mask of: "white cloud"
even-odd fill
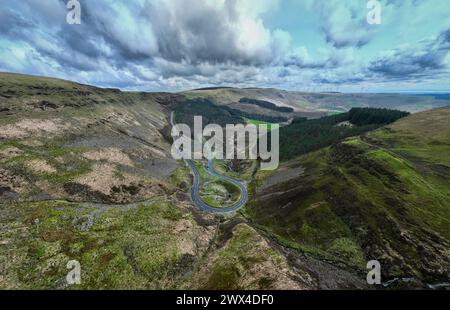
[[[267,18],[273,11],[285,9],[286,1],[276,0],[110,0],[82,1],[82,24],[76,27],[65,24],[66,10],[64,0],[33,0],[23,1],[3,0],[0,19],[7,22],[0,24],[0,70],[55,76],[103,86],[150,90],[179,90],[213,85],[278,87],[294,89],[324,85],[356,85],[368,82],[383,83],[389,74],[401,79],[403,72],[419,71],[424,68],[431,72],[436,68],[442,73],[450,64],[449,56],[432,46],[429,53],[417,42],[431,36],[432,41],[438,32],[450,27],[450,17],[445,17],[443,2],[405,0],[400,3],[387,0],[383,2],[383,27],[368,27],[366,20],[366,2],[361,0],[345,1],[302,1],[298,6],[300,13],[298,18],[307,20],[299,24],[309,29],[290,29],[277,29]],[[313,45],[294,34],[298,30],[313,32]],[[427,12],[428,19],[410,13],[419,11]],[[399,43],[414,41],[408,48],[398,48]],[[402,25],[408,25],[413,31],[400,27],[396,20]],[[390,54],[380,54],[384,50],[393,50]],[[427,27],[418,27],[418,22],[424,23]],[[436,12],[436,20],[430,17],[435,17],[429,12]],[[377,80],[377,75],[383,75],[383,79]]]

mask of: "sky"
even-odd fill
[[[369,0],[98,0],[80,0],[80,24],[68,24],[66,17],[71,10],[67,8],[68,0],[0,0],[0,71],[56,77],[96,86],[145,91],[178,91],[212,86],[253,87],[271,87],[289,90],[310,91],[373,92],[450,91],[450,10],[446,0],[379,0],[381,24],[369,24],[367,20]]]

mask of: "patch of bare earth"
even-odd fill
[[[196,225],[191,221],[187,219],[183,219],[177,222],[176,222],[172,230],[173,235],[177,236],[177,245],[180,255],[186,255],[197,256],[199,252],[203,252],[207,248],[214,237],[215,231],[215,227],[200,227]]]
[[[13,174],[9,171],[5,169],[0,168],[0,196],[8,192],[13,193],[20,193],[24,192],[25,182],[22,177]]]
[[[21,139],[35,135],[51,135],[55,136],[61,133],[69,127],[68,124],[64,123],[61,119],[23,119],[15,123],[2,126],[0,126],[0,138],[7,139]]]
[[[301,275],[301,277],[290,267],[286,258],[274,250],[262,236],[258,234],[255,230],[246,224],[237,224],[232,231],[233,236],[219,249],[210,256],[206,265],[202,267],[193,282],[194,288],[209,288],[218,284],[215,282],[211,283],[211,281],[222,281],[220,274],[217,274],[218,270],[227,270],[227,274],[231,273],[235,275],[235,283],[227,283],[225,288],[234,289],[281,289],[296,290],[313,289],[309,284],[313,281],[307,273]],[[236,243],[240,243],[238,253],[233,252],[229,253],[230,249],[236,247]],[[244,241],[240,240],[242,235],[250,236]]]
[[[300,167],[292,168],[287,168],[285,167],[281,168],[275,172],[265,179],[262,185],[258,188],[258,192],[262,192],[267,189],[280,183],[288,182],[289,181],[299,177],[304,174],[305,170],[303,167],[299,166]]]
[[[18,156],[19,156],[24,153],[19,149],[15,147],[9,147],[3,150],[0,150],[0,161],[6,161]]]
[[[106,148],[102,149],[93,151],[89,151],[83,154],[83,157],[90,160],[101,161],[106,161],[110,163],[129,166],[133,166],[133,162],[131,160],[129,156],[119,149],[117,148]]]
[[[44,145],[45,144],[41,141],[33,139],[28,139],[26,140],[22,140],[20,143],[25,146],[36,147],[40,147]]]
[[[157,144],[162,144],[161,148],[167,149],[168,146],[163,144],[159,142],[157,138],[154,138],[154,140],[150,140],[152,144],[153,143],[156,143],[152,146],[146,145],[142,145],[140,148],[134,149],[130,152],[130,155],[140,158],[149,158],[162,159],[166,159],[170,156],[167,154],[162,150],[157,148]]]
[[[40,189],[43,193],[49,193],[50,196],[55,198],[58,199],[64,199],[67,195],[63,188],[62,186],[61,188],[61,184],[55,184],[51,183],[46,180],[40,180],[35,183],[36,187]]]
[[[72,195],[87,193],[96,197],[104,202],[121,204],[145,200],[151,197],[164,195],[170,192],[170,188],[163,183],[129,174],[119,172],[116,165],[109,163],[98,163],[93,165],[91,172],[76,179],[68,193]],[[85,200],[90,198],[85,196]]]
[[[56,173],[57,171],[54,167],[49,164],[44,160],[38,159],[33,159],[35,160],[28,161],[26,164],[26,166],[34,172],[37,173]]]
[[[118,186],[124,183],[130,183],[133,181],[138,181],[137,178],[133,180],[129,175],[126,180],[121,180],[116,174],[116,166],[112,164],[108,163],[98,163],[93,166],[91,172],[78,178],[76,181],[77,183],[89,186],[93,190],[100,192],[106,195],[110,194],[111,188],[115,186]]]

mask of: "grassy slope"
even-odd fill
[[[0,236],[4,242],[1,255],[3,279],[0,283],[0,288],[34,288],[59,289],[66,288],[65,277],[68,271],[65,266],[68,261],[75,259],[79,261],[82,267],[82,284],[76,288],[91,289],[156,289],[180,287],[184,281],[183,274],[189,270],[177,271],[179,267],[184,265],[199,248],[199,255],[206,250],[207,243],[202,245],[201,240],[206,232],[194,222],[191,214],[163,201],[156,201],[155,203],[138,205],[129,208],[111,207],[83,207],[79,205],[59,202],[10,205],[0,206],[2,212]],[[82,226],[91,218],[93,223]],[[15,230],[20,230],[22,234],[17,234]]]
[[[55,115],[59,115],[68,117],[76,115],[80,115],[87,116],[96,111],[105,111],[106,105],[119,107],[128,106],[135,106],[142,109],[143,107],[138,104],[145,104],[151,115],[155,116],[154,121],[164,122],[164,116],[161,112],[161,108],[157,103],[154,96],[141,93],[127,93],[112,89],[104,89],[57,79],[5,73],[0,73],[0,109],[6,109],[6,113],[2,113],[2,121],[6,121],[14,116],[23,117],[20,113],[25,111],[30,112],[34,116],[45,115],[43,116]],[[37,106],[42,100],[53,105],[49,108],[41,109]]]
[[[284,183],[280,183],[260,193],[256,193],[252,206],[246,211],[253,220],[285,243],[337,261],[364,268],[364,261],[379,259],[382,263],[385,279],[397,276],[414,276],[431,282],[449,278],[450,218],[450,164],[448,155],[450,151],[450,107],[413,115],[363,137],[351,138],[332,147],[302,156],[283,165],[292,168],[302,165],[306,168],[306,174]],[[266,175],[260,173],[258,182],[262,184]]]

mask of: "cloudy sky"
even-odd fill
[[[94,0],[81,0],[81,25],[69,25],[66,21],[68,0],[0,0],[0,71],[14,72],[57,77],[95,85],[132,90],[161,91],[175,91],[209,86],[272,87],[294,90],[315,91],[327,90],[349,92],[372,91],[450,91],[450,13],[447,0],[381,0],[381,25],[367,24],[367,0]]]

